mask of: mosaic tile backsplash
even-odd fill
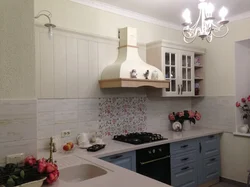
[[[99,119],[99,129],[101,133],[105,136],[111,136],[121,134],[125,134],[133,132],[140,132],[146,130],[146,109],[147,111],[146,104],[146,97],[132,97],[122,98],[114,97],[112,98],[103,98],[99,99],[99,112],[100,110]]]

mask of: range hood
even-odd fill
[[[169,88],[169,81],[166,81],[162,72],[157,68],[153,66],[148,64],[141,59],[138,52],[137,39],[137,29],[128,27],[120,29],[120,33],[119,52],[117,60],[112,64],[106,67],[101,74],[101,78],[99,82],[101,88],[115,88],[124,87],[129,88],[129,87],[133,88],[137,87],[148,86],[158,88]]]

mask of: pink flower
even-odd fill
[[[47,183],[50,184],[54,183],[58,178],[59,176],[59,172],[60,171],[56,170],[55,171],[49,174],[46,180]]]
[[[174,121],[175,120],[175,116],[171,113],[170,115],[169,113],[169,119],[170,121]]]
[[[243,98],[241,99],[242,103],[245,103],[247,101],[245,100],[247,99]]]
[[[44,173],[47,167],[47,163],[45,162],[39,162],[38,165],[37,171],[40,173]]]
[[[240,107],[242,105],[238,102],[236,102],[236,107]]]
[[[47,163],[46,171],[47,173],[51,173],[57,170],[58,168],[56,167],[58,166],[52,163]]]
[[[28,158],[27,156],[24,162],[25,166],[26,165],[32,166],[36,164],[36,158],[32,156],[28,156]]]
[[[250,101],[250,94],[247,99],[248,101],[249,103]]]
[[[47,163],[46,159],[44,158],[40,159],[39,158],[38,163]]]
[[[183,117],[184,116],[184,112],[179,112],[179,117]]]
[[[189,118],[194,118],[195,114],[193,111],[188,111],[189,115]]]
[[[195,114],[195,119],[199,121],[201,118],[201,114],[197,112]]]

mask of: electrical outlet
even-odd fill
[[[7,164],[12,163],[17,164],[18,163],[22,163],[24,161],[24,157],[25,157],[24,153],[19,153],[17,154],[7,155],[6,158],[6,162]]]
[[[61,132],[61,137],[63,138],[72,136],[71,135],[71,131],[70,130],[66,130]]]

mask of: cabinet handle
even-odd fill
[[[188,146],[189,145],[185,145],[181,146],[181,148],[187,148]]]
[[[181,95],[183,95],[183,85],[181,85]]]
[[[180,85],[178,85],[178,96],[180,93]]]
[[[116,159],[121,158],[123,155],[116,155],[112,157],[109,158],[113,160]]]
[[[181,169],[182,171],[187,170],[191,167],[185,167]]]
[[[188,157],[186,158],[181,159],[181,161],[186,161],[190,159]]]
[[[211,162],[216,160],[216,158],[213,158],[209,160],[211,161]]]
[[[202,151],[202,146],[200,142],[199,144],[200,154]]]

